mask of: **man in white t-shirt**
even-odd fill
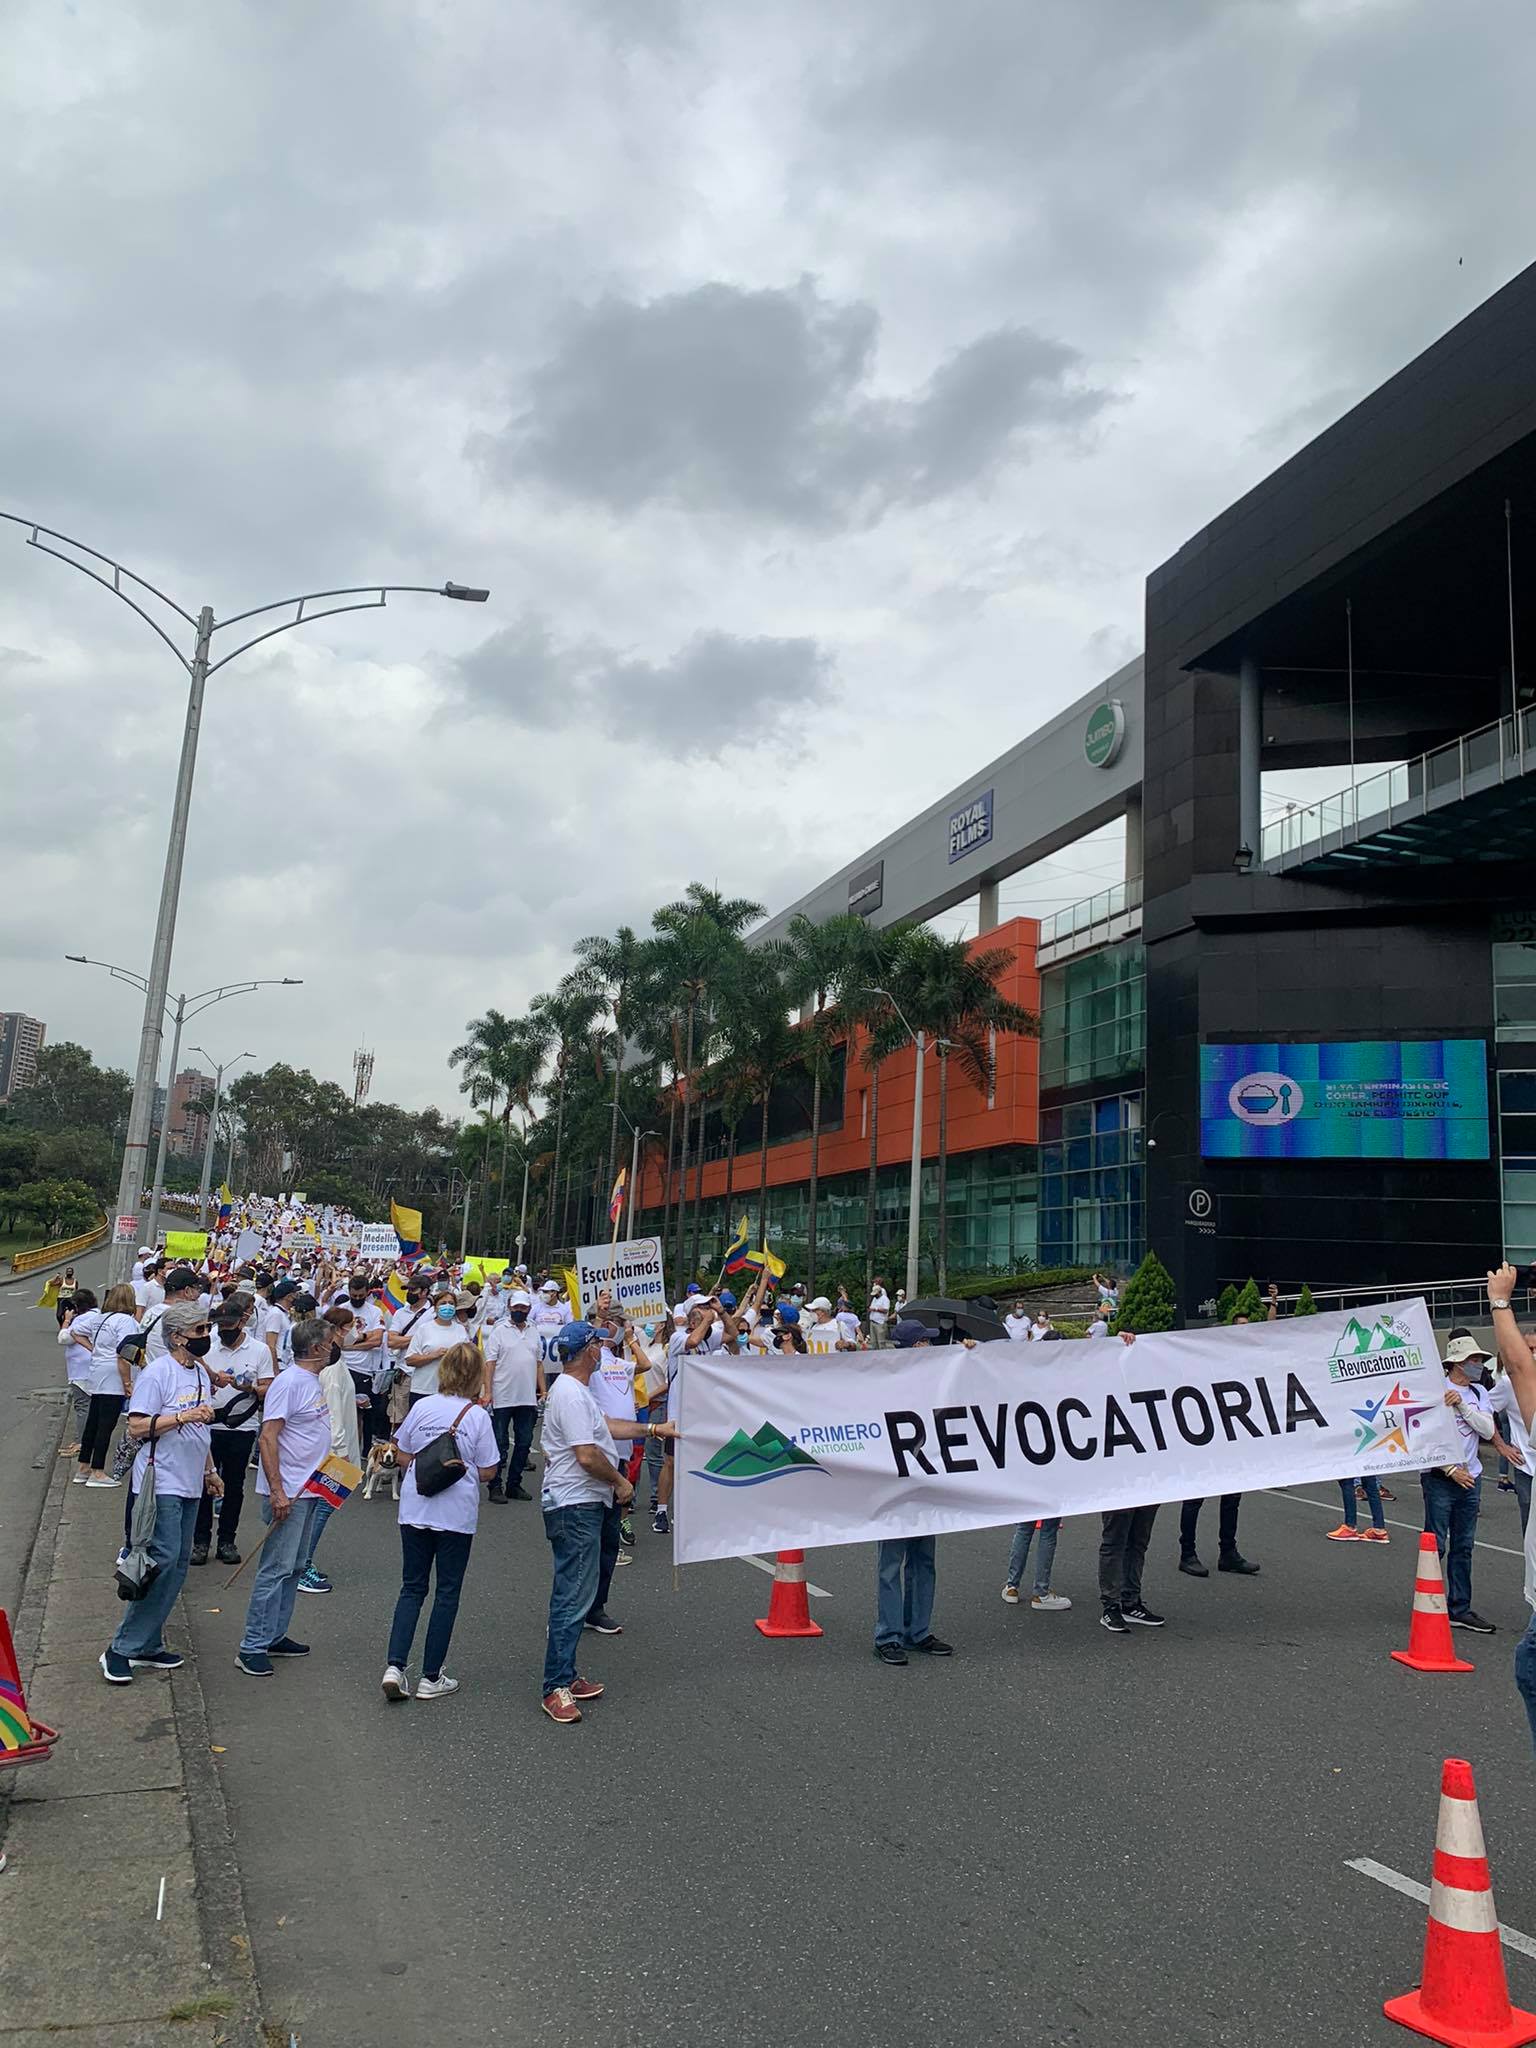
[[[1027,1341],[1031,1334],[1031,1319],[1022,1301],[1015,1301],[1011,1309],[1004,1317],[1004,1327],[1008,1340],[1020,1342]]]
[[[291,1338],[293,1364],[279,1372],[267,1391],[257,1446],[259,1464],[256,1487],[262,1520],[269,1525],[251,1591],[236,1665],[246,1676],[270,1677],[273,1657],[300,1657],[309,1654],[308,1645],[295,1642],[287,1632],[310,1544],[311,1525],[321,1497],[305,1490],[323,1460],[331,1454],[331,1413],[318,1376],[328,1362],[335,1331],[319,1317],[309,1315],[293,1327]]]
[[[1085,1332],[1088,1339],[1107,1338],[1109,1334],[1109,1325],[1103,1307],[1096,1311]]]
[[[141,1279],[133,1283],[136,1302],[141,1311],[163,1305],[166,1299],[165,1288],[160,1284],[165,1270],[164,1260],[158,1257],[153,1257],[143,1263]]]
[[[518,1289],[506,1296],[506,1314],[483,1333],[482,1341],[485,1360],[484,1398],[488,1400],[501,1465],[487,1495],[490,1502],[527,1501],[530,1497],[520,1484],[527,1465],[539,1400],[545,1399],[546,1385],[541,1340],[529,1325],[530,1297]]]
[[[539,1337],[543,1348],[546,1380],[552,1379],[562,1370],[557,1341],[560,1332],[572,1319],[571,1309],[555,1280],[546,1280],[541,1285],[532,1303],[529,1323]]]
[[[840,1350],[849,1350],[857,1348],[848,1339],[832,1312],[830,1301],[824,1296],[818,1296],[806,1305],[813,1320],[807,1325],[801,1320],[809,1352],[822,1354]]]
[[[576,1652],[598,1588],[605,1516],[631,1499],[633,1490],[618,1467],[618,1454],[605,1417],[588,1384],[600,1361],[601,1333],[583,1321],[572,1321],[560,1330],[561,1370],[549,1389],[544,1414],[542,1505],[546,1534],[552,1546],[553,1568],[541,1702],[546,1714],[561,1725],[581,1720],[581,1701],[600,1698],[605,1688],[579,1675]]]
[[[871,1348],[887,1348],[889,1319],[891,1310],[891,1301],[885,1282],[878,1275],[875,1279],[868,1306]]]

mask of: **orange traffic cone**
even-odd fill
[[[56,1731],[29,1714],[22,1686],[8,1618],[4,1610],[0,1608],[0,1768],[45,1760],[58,1738]]]
[[[1444,1761],[1421,1985],[1416,1990],[1384,2003],[1385,2016],[1449,2048],[1519,2048],[1536,2040],[1536,2015],[1510,2006],[1499,1931],[1471,1764],[1458,1758]]]
[[[1456,1657],[1450,1629],[1441,1564],[1434,1534],[1426,1530],[1421,1535],[1408,1650],[1392,1650],[1392,1659],[1421,1672],[1444,1673],[1473,1671],[1474,1665]]]
[[[825,1632],[810,1619],[803,1550],[780,1551],[776,1556],[773,1585],[768,1616],[754,1622],[761,1634],[770,1637],[819,1637]]]

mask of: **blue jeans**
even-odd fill
[[[1042,1595],[1050,1591],[1052,1570],[1062,1518],[1054,1518],[1037,1523],[1030,1521],[1017,1524],[1010,1552],[1006,1583],[1015,1590],[1020,1585],[1037,1525],[1040,1534],[1033,1588],[1035,1595]]]
[[[1425,1511],[1425,1528],[1435,1535],[1445,1575],[1448,1613],[1455,1618],[1471,1612],[1472,1557],[1480,1504],[1480,1477],[1470,1489],[1463,1489],[1440,1472],[1429,1469],[1421,1474]]]
[[[1358,1483],[1364,1491],[1371,1514],[1373,1528],[1384,1529],[1385,1521],[1379,1482],[1374,1476],[1362,1476]],[[1357,1513],[1356,1480],[1342,1478],[1338,1483],[1340,1488],[1345,1524],[1353,1530],[1357,1525]]]
[[[493,1408],[491,1416],[500,1465],[496,1480],[511,1494],[520,1485],[527,1462],[538,1412],[536,1404]],[[507,1459],[510,1445],[510,1465]]]
[[[187,1574],[199,1502],[196,1498],[158,1494],[150,1555],[162,1568],[142,1600],[128,1604],[110,1646],[113,1652],[130,1658],[163,1648],[162,1630],[166,1619],[179,1594]]]
[[[586,1617],[590,1611],[598,1588],[604,1513],[604,1504],[592,1502],[543,1510],[544,1528],[553,1550],[553,1577],[549,1607],[547,1645],[541,1695],[571,1684],[577,1675],[577,1651]]]
[[[877,1543],[878,1594],[875,1642],[909,1645],[923,1640],[930,1634],[936,1575],[936,1537],[928,1536],[883,1540]]]
[[[258,1495],[260,1516],[270,1530],[264,1542],[249,1599],[239,1652],[263,1652],[286,1636],[295,1602],[298,1581],[304,1571],[315,1510],[323,1505],[315,1495],[298,1495],[285,1518],[275,1523],[268,1495]]]
[[[311,1568],[321,1535],[330,1518],[337,1510],[329,1501],[317,1500],[311,1523],[307,1551],[302,1566],[306,1570]]]
[[[403,1670],[409,1658],[416,1627],[435,1563],[436,1591],[425,1640],[422,1670],[426,1679],[440,1678],[450,1642],[473,1540],[470,1534],[400,1524],[403,1579],[394,1614],[386,1661]]]
[[[1536,1743],[1536,1612],[1533,1612],[1530,1624],[1516,1647],[1514,1661],[1516,1685],[1525,1703],[1534,1743]]]

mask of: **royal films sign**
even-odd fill
[[[992,840],[993,832],[993,790],[989,788],[949,815],[947,827],[948,837],[948,860],[951,865]]]

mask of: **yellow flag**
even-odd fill
[[[60,1292],[60,1279],[56,1275],[46,1283],[43,1292],[35,1306],[39,1308],[48,1309],[54,1308],[57,1304]]]
[[[571,1269],[561,1267],[558,1271],[567,1291],[573,1316],[579,1318],[582,1314],[581,1287],[577,1273]]]

